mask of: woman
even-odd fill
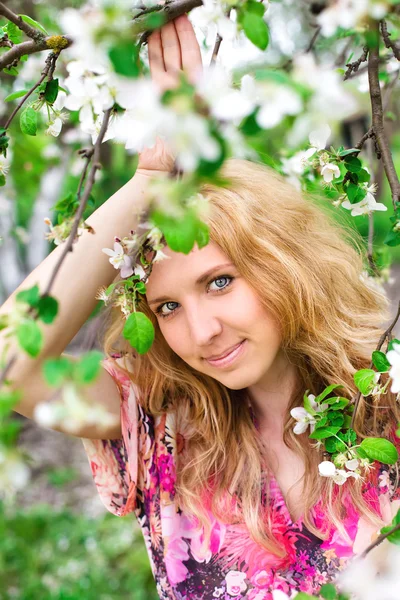
[[[165,248],[168,259],[155,263],[138,308],[150,318],[157,332],[152,348],[144,355],[136,355],[121,334],[124,323],[120,311],[113,311],[104,334],[104,371],[87,394],[121,420],[105,434],[94,426],[80,431],[99,493],[107,509],[120,517],[134,511],[143,532],[160,599],[246,598],[250,600],[277,599],[301,590],[312,594],[344,567],[347,559],[365,549],[375,532],[392,519],[399,496],[393,468],[376,463],[365,480],[353,480],[340,487],[318,474],[318,465],[324,458],[321,446],[309,439],[307,432],[295,435],[290,410],[301,405],[306,390],[318,395],[330,383],[342,384],[344,397],[354,397],[353,372],[367,366],[388,315],[387,297],[369,288],[360,278],[363,267],[361,255],[350,245],[346,230],[266,166],[230,158],[221,170],[232,182],[226,190],[207,183],[200,191],[209,199],[210,244],[184,255]],[[20,355],[10,375],[14,385],[25,392],[17,411],[31,418],[36,404],[51,395],[37,368],[43,358],[59,356],[90,314],[97,289],[112,282],[111,269],[100,264],[100,249],[132,228],[132,197],[142,207],[147,176],[156,171],[163,177],[173,168],[173,157],[160,139],[155,148],[142,152],[136,176],[88,219],[97,236],[84,235],[67,261],[61,276],[70,286],[55,285],[55,295],[60,298],[61,310],[53,332],[46,330],[45,348],[36,362]],[[201,55],[190,21],[183,15],[149,37],[149,58],[152,77],[162,90],[174,86],[182,67],[194,79],[201,70]],[[355,427],[358,435],[393,435],[393,426],[400,417],[394,395],[386,395],[381,410],[361,400]],[[56,249],[19,287],[45,282],[58,256]],[[10,309],[17,290],[0,311]]]

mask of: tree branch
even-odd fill
[[[372,114],[372,127],[380,150],[385,171],[391,190],[394,208],[396,209],[396,205],[400,200],[400,182],[394,164],[388,141],[384,127],[384,122],[382,98],[379,80],[379,43],[380,39],[379,30],[379,23],[376,23],[374,30],[375,34],[375,43],[369,48],[368,69],[368,73]]]
[[[387,25],[386,21],[382,20],[380,24],[381,25],[381,29],[382,37],[386,47],[387,48],[392,50],[394,55],[396,59],[400,61],[400,48],[395,42],[390,39],[391,34],[387,30]]]
[[[14,61],[18,61],[23,55],[27,55],[46,50],[53,50],[53,52],[58,54],[61,50],[69,46],[73,43],[73,39],[69,36],[65,35],[55,35],[53,36],[47,36],[43,38],[38,42],[34,41],[27,41],[15,45],[7,52],[0,57],[0,71],[12,64]]]
[[[369,50],[368,46],[364,46],[362,56],[361,54],[360,58],[353,62],[347,63],[346,66],[348,67],[345,73],[344,77],[344,81],[348,79],[352,74],[357,72],[361,64],[361,63],[366,61],[368,56]]]
[[[42,295],[43,296],[49,295],[52,286],[63,261],[68,252],[73,251],[73,243],[84,211],[95,181],[95,177],[97,170],[101,168],[100,159],[100,148],[108,127],[112,109],[111,108],[104,112],[104,116],[101,127],[100,132],[94,145],[92,156],[93,156],[93,161],[83,193],[79,207],[75,215],[75,217],[71,232],[60,257],[55,266],[47,286]],[[87,170],[87,164],[84,169]]]
[[[4,128],[6,130],[8,129],[12,121],[20,109],[31,94],[37,89],[47,76],[51,77],[54,71],[55,66],[58,56],[59,55],[52,52],[46,59],[44,68],[42,71],[41,76],[37,83],[24,95],[22,99],[13,111],[5,123]]]
[[[399,303],[397,313],[394,319],[390,325],[387,329],[382,335],[375,350],[376,351],[380,351],[382,346],[385,341],[390,335],[392,331],[400,317],[400,301]],[[350,428],[353,428],[356,413],[361,396],[361,391],[359,391],[353,399],[354,401],[354,409],[351,421]],[[371,370],[374,365],[372,360],[369,367]]]
[[[139,48],[146,43],[149,36],[150,36],[153,31],[148,29],[148,14],[156,12],[161,12],[165,19],[164,23],[168,23],[183,14],[190,12],[192,9],[203,5],[202,0],[167,0],[165,4],[154,7],[146,8],[132,19],[133,25],[132,29],[135,36],[143,32],[138,43]]]
[[[30,38],[37,42],[45,38],[45,34],[44,34],[39,30],[33,27],[27,23],[19,16],[10,9],[4,4],[0,1],[0,15],[3,15],[5,18],[13,23]]]

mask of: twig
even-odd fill
[[[383,20],[380,22],[382,37],[386,47],[387,48],[392,50],[394,55],[396,59],[400,61],[400,48],[395,42],[390,39],[391,33],[389,33],[387,29],[387,25],[386,21]]]
[[[13,23],[22,31],[36,42],[38,42],[45,38],[45,34],[44,34],[39,30],[33,27],[27,23],[19,16],[10,9],[4,4],[0,1],[0,15],[3,15],[5,18]]]
[[[369,50],[368,46],[364,46],[362,56],[361,54],[360,58],[355,61],[346,64],[347,68],[348,67],[345,73],[344,77],[344,81],[348,79],[352,73],[353,73],[357,72],[361,64],[361,63],[366,61],[368,56]]]
[[[320,27],[322,26],[317,26],[317,28],[314,34],[311,39],[309,44],[305,51],[305,53],[309,53],[313,49],[317,39],[319,36],[322,28]]]
[[[43,296],[49,295],[52,286],[63,261],[68,252],[73,250],[73,243],[80,223],[81,217],[84,211],[92,189],[95,181],[96,171],[101,168],[100,159],[100,148],[108,127],[112,109],[112,107],[103,113],[104,115],[102,125],[93,150],[93,161],[84,190],[80,204],[75,216],[74,222],[71,231],[70,235],[66,243],[62,253],[54,268],[48,284],[43,294]]]
[[[100,132],[93,149],[92,155],[94,159],[87,183],[85,187],[82,199],[74,220],[69,237],[65,244],[62,254],[56,264],[51,275],[50,280],[46,288],[41,297],[49,295],[53,284],[67,253],[73,250],[73,242],[79,226],[80,220],[85,208],[94,184],[96,171],[101,167],[99,160],[100,156],[100,147],[108,127],[110,117],[112,109],[111,108],[104,112],[104,116]],[[14,354],[9,360],[0,375],[0,386],[3,384],[9,371],[14,363],[17,359],[17,354]],[[32,315],[35,311],[35,307],[30,307],[27,312],[27,316]],[[86,164],[85,169],[88,168]]]
[[[381,543],[387,538],[394,533],[400,529],[400,524],[394,526],[391,530],[384,534],[382,534],[372,543],[358,556],[355,558],[360,559],[365,558],[365,557],[373,548],[377,546]]]
[[[54,71],[55,66],[58,56],[58,54],[51,53],[46,59],[45,66],[37,83],[24,95],[22,99],[13,111],[5,123],[4,128],[6,130],[8,129],[12,121],[18,112],[25,102],[31,95],[41,84],[48,75],[50,79]]]
[[[53,50],[53,52],[58,53],[63,49],[73,44],[73,40],[70,36],[64,35],[55,35],[53,36],[46,36],[37,42],[32,40],[23,42],[15,45],[8,51],[0,57],[0,71],[17,61],[23,56],[46,50]]]
[[[146,8],[135,16],[132,21],[133,25],[133,35],[138,35],[143,31],[138,43],[138,48],[147,43],[148,38],[153,31],[148,29],[148,14],[155,12],[161,12],[164,17],[164,23],[168,23],[183,14],[190,12],[192,9],[203,5],[202,0],[178,0],[166,1],[165,5],[147,8]]]
[[[397,313],[392,323],[382,335],[379,340],[378,344],[375,351],[380,351],[381,348],[386,339],[388,338],[400,317],[400,301],[399,303]],[[359,391],[353,399],[354,401],[354,409],[351,421],[350,428],[353,428],[356,413],[359,403],[361,395],[361,391]],[[371,370],[374,365],[372,360],[369,367]]]
[[[221,43],[223,39],[221,35],[217,32],[216,41],[213,50],[212,56],[210,62],[210,66],[214,63],[216,62],[217,57],[220,47]],[[230,18],[231,9],[229,8],[227,12],[226,13],[226,18]]]
[[[400,182],[397,175],[389,145],[384,126],[383,108],[381,91],[379,81],[379,23],[376,23],[374,30],[375,34],[375,44],[372,45],[369,51],[368,66],[368,73],[372,114],[372,125],[377,142],[380,150],[385,171],[391,190],[394,209],[396,210],[396,205],[400,198]]]

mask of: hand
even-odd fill
[[[197,78],[202,72],[203,68],[200,48],[192,24],[186,14],[180,16],[166,24],[159,29],[152,32],[148,39],[148,49],[150,70],[152,79],[162,94],[165,90],[176,88],[179,84],[179,74],[183,69],[186,74],[190,83],[194,84]],[[175,161],[175,157],[162,138],[157,137],[156,143],[153,148],[143,150],[139,156],[138,169],[172,171]]]

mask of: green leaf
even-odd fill
[[[326,400],[324,401],[330,405],[330,410],[337,411],[335,410],[340,410],[348,405],[350,401],[348,399],[341,397],[337,397],[335,398]]]
[[[44,362],[42,366],[42,370],[44,377],[49,386],[59,387],[63,384],[65,380],[71,377],[72,371],[72,366],[70,359],[64,356],[60,356],[62,357],[52,359],[48,359]]]
[[[268,27],[266,23],[262,17],[258,15],[253,12],[245,12],[242,23],[245,33],[248,39],[256,46],[262,50],[266,49],[269,43],[269,34]]]
[[[26,303],[30,306],[35,307],[38,305],[40,296],[39,288],[36,283],[34,286],[28,289],[20,291],[16,296],[16,301]]]
[[[108,52],[109,57],[112,63],[115,72],[123,76],[137,78],[141,72],[137,63],[138,59],[138,50],[134,43],[130,40],[123,40],[116,46],[111,47]]]
[[[16,99],[21,97],[25,95],[29,90],[19,90],[21,91],[17,91],[10,94],[4,99],[5,102],[9,102]]]
[[[315,400],[319,403],[335,389],[342,386],[339,384],[331,384],[320,394],[317,396]]]
[[[245,6],[245,8],[247,12],[251,12],[257,15],[262,16],[264,15],[265,11],[265,5],[261,2],[260,2],[253,0],[248,0]]]
[[[3,71],[5,73],[14,76],[18,76],[19,72],[18,68],[13,66],[12,67],[4,68]]]
[[[74,379],[77,383],[86,384],[91,383],[97,376],[100,371],[101,367],[100,361],[104,358],[103,354],[97,350],[94,350],[87,353],[81,359],[81,360],[73,365],[73,373]]]
[[[0,187],[1,187],[5,186],[6,182],[6,179],[4,174],[0,174]]]
[[[387,233],[383,243],[388,246],[393,247],[400,245],[400,231],[394,231],[392,230]]]
[[[318,593],[321,596],[326,600],[336,600],[337,596],[337,591],[335,587],[332,583],[329,583],[322,585]]]
[[[45,29],[41,24],[30,17],[29,16],[20,14],[21,15],[18,15],[23,21],[36,28],[46,35],[48,35],[48,33]]]
[[[21,114],[20,119],[20,125],[22,133],[27,135],[36,136],[37,130],[37,114],[35,110],[31,107],[27,107]]]
[[[3,389],[0,393],[0,418],[6,417],[16,405],[22,397],[23,395],[22,391],[12,391],[7,389]]]
[[[391,364],[389,362],[386,356],[383,352],[379,351],[374,351],[372,354],[372,360],[374,365],[377,370],[377,371],[382,372],[380,373],[386,372],[391,368]]]
[[[59,80],[57,79],[53,79],[49,81],[48,81],[45,88],[44,95],[44,96],[46,100],[49,104],[53,104],[55,101],[58,95],[59,87]]]
[[[393,443],[386,439],[380,438],[366,438],[361,441],[360,447],[364,450],[367,455],[369,459],[376,460],[385,464],[395,464],[398,459],[398,452],[396,448]]]
[[[22,40],[22,32],[17,25],[16,26],[13,22],[9,21],[6,26],[6,31],[9,38],[14,44],[19,44]]]
[[[348,156],[355,153],[359,153],[360,151],[361,150],[354,148],[350,148],[352,149],[342,150],[339,149],[339,156],[343,158],[344,157]]]
[[[49,324],[53,322],[58,312],[58,302],[55,297],[49,296],[45,296],[40,298],[38,306],[39,313],[39,317],[44,323]]]
[[[354,381],[356,386],[361,392],[365,396],[369,395],[372,391],[375,386],[375,380],[376,372],[371,369],[361,369],[354,374]]]
[[[398,530],[391,534],[387,537],[387,540],[396,545],[400,545],[400,530]],[[391,525],[383,527],[380,531],[380,534],[384,534],[388,533],[395,527],[392,525]]]
[[[322,427],[321,429],[315,429],[313,433],[309,436],[309,438],[314,439],[323,439],[328,438],[336,434],[337,434],[340,429],[340,426],[330,426],[326,427]]]
[[[206,246],[209,242],[209,228],[207,224],[201,221],[197,221],[198,228],[197,230],[196,241],[199,249],[200,249]]]
[[[387,350],[389,351],[391,350],[395,350],[395,345],[400,345],[400,340],[396,338],[395,338],[391,340],[390,340],[388,344]]]
[[[307,412],[312,415],[316,415],[317,413],[317,411],[312,407],[311,402],[306,392],[304,395],[303,399],[304,407]]]
[[[364,189],[353,183],[350,183],[345,189],[346,194],[348,198],[351,203],[355,203],[359,202],[365,198],[367,192]]]
[[[187,254],[191,251],[195,243],[198,231],[198,219],[192,210],[187,210],[181,219],[174,218],[155,210],[152,214],[152,219],[157,227],[159,227],[165,237],[168,246],[176,252],[180,252]]]
[[[36,321],[32,319],[27,319],[18,325],[16,332],[16,336],[19,344],[29,355],[33,357],[37,357],[40,352],[42,344],[43,338],[42,333]]]
[[[365,169],[363,169],[356,175],[358,175],[358,179],[360,183],[369,182],[371,177],[370,173]]]
[[[351,173],[356,173],[360,172],[362,168],[362,164],[360,160],[356,157],[350,156],[345,158],[345,165],[348,171],[353,172]]]
[[[144,313],[140,312],[134,312],[127,319],[122,332],[123,337],[128,340],[132,347],[136,349],[139,354],[145,354],[151,347],[153,343],[155,335],[155,331],[152,323]]]

